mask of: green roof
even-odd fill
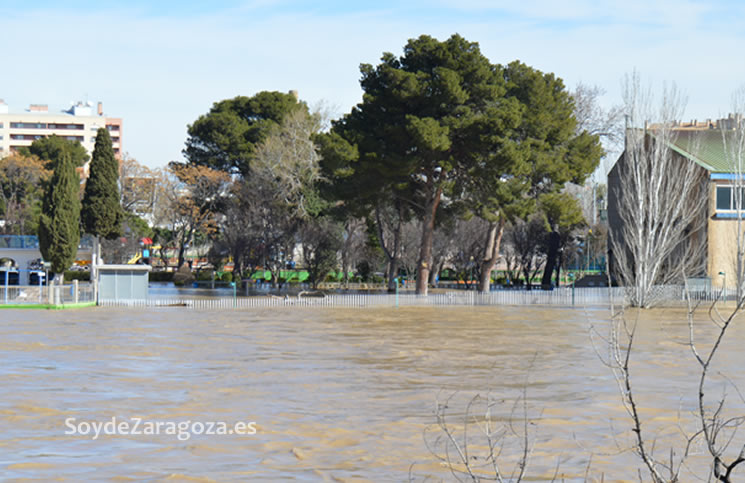
[[[712,173],[731,173],[735,172],[732,156],[728,156],[726,146],[733,147],[735,143],[735,131],[722,131],[718,129],[710,129],[708,130],[682,130],[677,132],[677,137],[672,144],[672,149],[695,162]]]

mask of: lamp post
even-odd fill
[[[727,293],[726,278],[726,274],[724,271],[720,271],[719,274],[720,275],[723,277],[723,289],[722,287],[723,298],[726,302],[727,298]]]

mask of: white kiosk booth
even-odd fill
[[[153,268],[149,265],[97,265],[95,269],[98,281],[98,287],[97,302],[106,301],[145,301],[148,297],[149,272]]]

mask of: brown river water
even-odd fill
[[[590,341],[590,326],[607,333],[609,311],[527,307],[417,307],[413,308],[309,309],[213,312],[171,308],[140,310],[97,308],[64,311],[0,310],[0,481],[393,481],[454,480],[446,465],[432,453],[447,457],[437,439],[435,403],[449,398],[445,416],[460,439],[468,401],[477,394],[492,399],[491,420],[507,429],[500,461],[509,475],[521,448],[521,436],[526,413],[531,455],[527,475],[529,481],[550,481],[555,472],[566,481],[620,481],[638,481],[639,459],[628,450],[631,432],[611,370],[603,365]],[[642,314],[631,369],[645,426],[659,455],[669,455],[671,446],[682,450],[680,430],[695,430],[697,367],[686,344],[688,331],[683,310],[652,310]],[[85,434],[88,424],[113,420],[152,426],[158,422],[246,423],[256,434],[203,434],[195,427],[181,439],[162,426],[159,434]],[[745,329],[737,321],[714,365],[745,391],[743,340]],[[693,444],[683,482],[708,477],[708,465],[701,444]],[[479,431],[483,418],[469,424],[470,458],[483,454],[487,441]],[[744,415],[745,405],[733,386],[726,387],[727,411]],[[715,331],[702,310],[696,334],[709,343]],[[716,375],[710,386],[711,398],[719,398],[727,385]],[[477,400],[469,414],[484,415],[484,405]]]

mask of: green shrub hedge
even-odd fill
[[[65,282],[69,282],[74,280],[83,281],[90,281],[90,271],[65,271],[64,278]]]
[[[149,274],[149,281],[154,282],[173,282],[174,272],[158,271],[151,271]]]

